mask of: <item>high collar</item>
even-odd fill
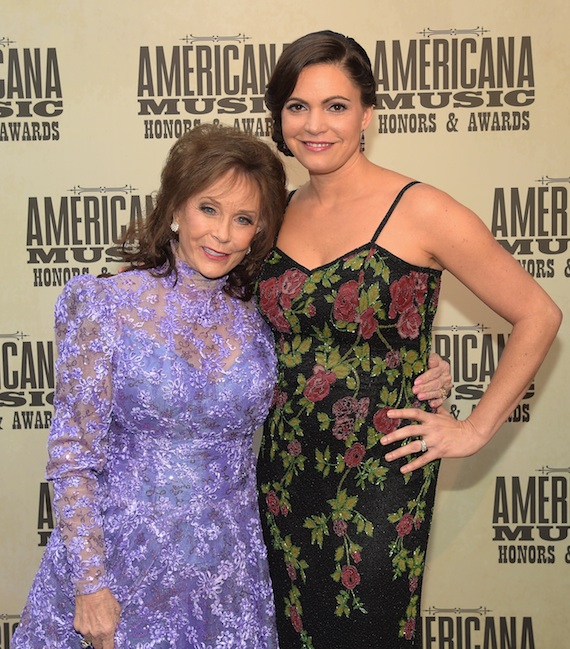
[[[227,281],[227,275],[212,279],[204,276],[192,267],[178,255],[178,244],[173,242],[172,247],[176,261],[176,268],[178,275],[178,280],[186,284],[192,284],[198,288],[206,290],[221,290]]]

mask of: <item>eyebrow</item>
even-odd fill
[[[220,200],[212,196],[206,195],[200,195],[196,198],[198,198],[198,202],[204,201],[213,203],[220,206]],[[260,214],[260,210],[252,209],[252,210],[245,208],[237,208],[236,213],[255,216]]]
[[[325,98],[321,103],[328,103],[337,100],[341,100],[346,102],[351,103],[352,100],[348,98],[341,95],[336,95],[338,96],[333,96]],[[306,100],[299,97],[292,96],[287,99],[287,101],[298,101],[306,104]]]

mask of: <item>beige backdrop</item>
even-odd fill
[[[570,278],[568,191],[570,183],[569,2],[560,0],[539,4],[535,0],[410,2],[321,0],[276,3],[258,0],[175,0],[75,1],[3,0],[0,40],[0,151],[2,295],[0,317],[0,430],[2,514],[0,545],[0,649],[6,649],[53,523],[49,494],[43,478],[53,385],[52,309],[63,284],[72,274],[116,268],[115,240],[128,220],[140,214],[157,185],[163,160],[176,135],[200,121],[220,120],[268,137],[268,123],[261,99],[267,76],[284,45],[304,33],[327,27],[353,36],[368,50],[378,76],[379,107],[367,135],[367,153],[374,161],[445,189],[479,214],[502,242],[566,311]],[[553,350],[523,402],[490,445],[471,459],[444,462],[424,593],[425,648],[458,649],[561,649],[568,646],[568,598],[570,587],[569,489],[570,453],[563,410],[568,392],[565,370],[570,360],[568,327],[565,323]],[[435,336],[435,349],[452,360],[456,390],[449,406],[457,416],[466,417],[491,377],[509,327],[447,276]],[[303,171],[287,159],[292,187],[304,179]]]

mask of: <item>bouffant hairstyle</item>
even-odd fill
[[[332,31],[326,30],[308,34],[296,40],[285,48],[277,62],[266,89],[265,101],[273,119],[273,131],[272,136],[279,150],[286,155],[292,156],[284,141],[282,133],[281,113],[286,102],[293,92],[300,74],[306,66],[327,63],[336,64],[343,68],[349,77],[361,91],[361,101],[364,106],[374,106],[376,101],[376,85],[369,58],[366,52],[354,39]]]
[[[246,301],[252,298],[255,281],[265,257],[273,245],[282,222],[286,204],[286,179],[283,166],[276,153],[266,144],[254,136],[228,126],[205,124],[196,127],[182,135],[172,147],[162,171],[160,188],[156,197],[154,208],[142,223],[134,223],[128,228],[122,243],[123,256],[131,268],[150,269],[156,276],[177,276],[175,255],[172,243],[178,237],[171,229],[173,214],[192,196],[202,191],[228,173],[233,174],[233,181],[245,179],[251,181],[259,189],[260,211],[259,231],[252,240],[251,250],[244,260],[229,273],[224,289],[230,295]]]

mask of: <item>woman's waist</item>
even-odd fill
[[[162,452],[158,453],[143,453],[134,456],[110,458],[101,476],[101,484],[109,494],[122,493],[144,500],[155,499],[160,496],[179,499],[197,495],[208,497],[224,498],[226,494],[245,489],[253,482],[255,460],[253,451],[227,454],[212,450],[208,451],[189,448],[177,450],[177,453]]]

